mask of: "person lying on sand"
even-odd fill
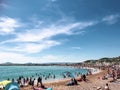
[[[72,78],[71,81],[66,84],[68,86],[77,85],[78,84],[76,79],[74,78]]]
[[[101,87],[97,87],[97,90],[102,90],[102,88]]]

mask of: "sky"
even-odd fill
[[[120,56],[120,5],[120,0],[0,0],[0,63],[8,62],[19,63],[26,63],[30,62],[35,63],[39,63],[60,62],[82,62],[86,60],[103,58],[104,57],[113,57]]]

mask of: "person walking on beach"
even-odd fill
[[[112,70],[112,74],[113,82],[115,79],[115,72],[116,71]]]
[[[39,84],[39,82],[41,86],[43,86],[42,82],[42,78],[40,76],[37,81],[37,87]]]

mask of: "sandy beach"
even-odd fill
[[[47,87],[50,87],[54,90],[97,90],[97,87],[101,87],[104,88],[104,87],[107,82],[110,88],[110,90],[120,90],[120,82],[119,84],[117,83],[110,83],[109,80],[102,80],[102,76],[108,71],[104,70],[101,70],[99,73],[87,76],[87,81],[86,82],[82,81],[83,82],[78,82],[78,85],[70,86],[66,86],[65,84],[71,80],[69,79],[61,80],[54,82],[45,83],[43,84]],[[19,90],[33,90],[33,87],[31,86],[26,86],[28,87],[24,87]],[[81,77],[77,77],[76,80],[77,80]],[[100,90],[104,90],[105,89],[102,89]]]

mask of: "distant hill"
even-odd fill
[[[4,64],[14,64],[10,62],[4,62],[6,63],[1,63]]]
[[[111,58],[107,57],[101,58],[97,60],[90,60],[84,61],[84,64],[88,64],[101,65],[119,65],[120,63],[120,56]]]
[[[62,66],[72,66],[70,65],[76,66],[76,65],[80,66],[89,65],[87,64],[91,65],[95,65],[99,66],[104,65],[109,65],[120,64],[120,56],[111,58],[106,57],[95,60],[87,60],[83,62],[73,63],[75,62],[55,62],[41,63],[34,63],[30,62],[22,64],[16,63],[7,62],[0,64],[1,66],[5,66],[3,65],[8,66],[15,66],[13,65],[22,66],[55,66],[53,65]]]
[[[25,63],[23,64],[27,64],[30,65],[34,63],[30,62],[27,62],[29,63]]]

